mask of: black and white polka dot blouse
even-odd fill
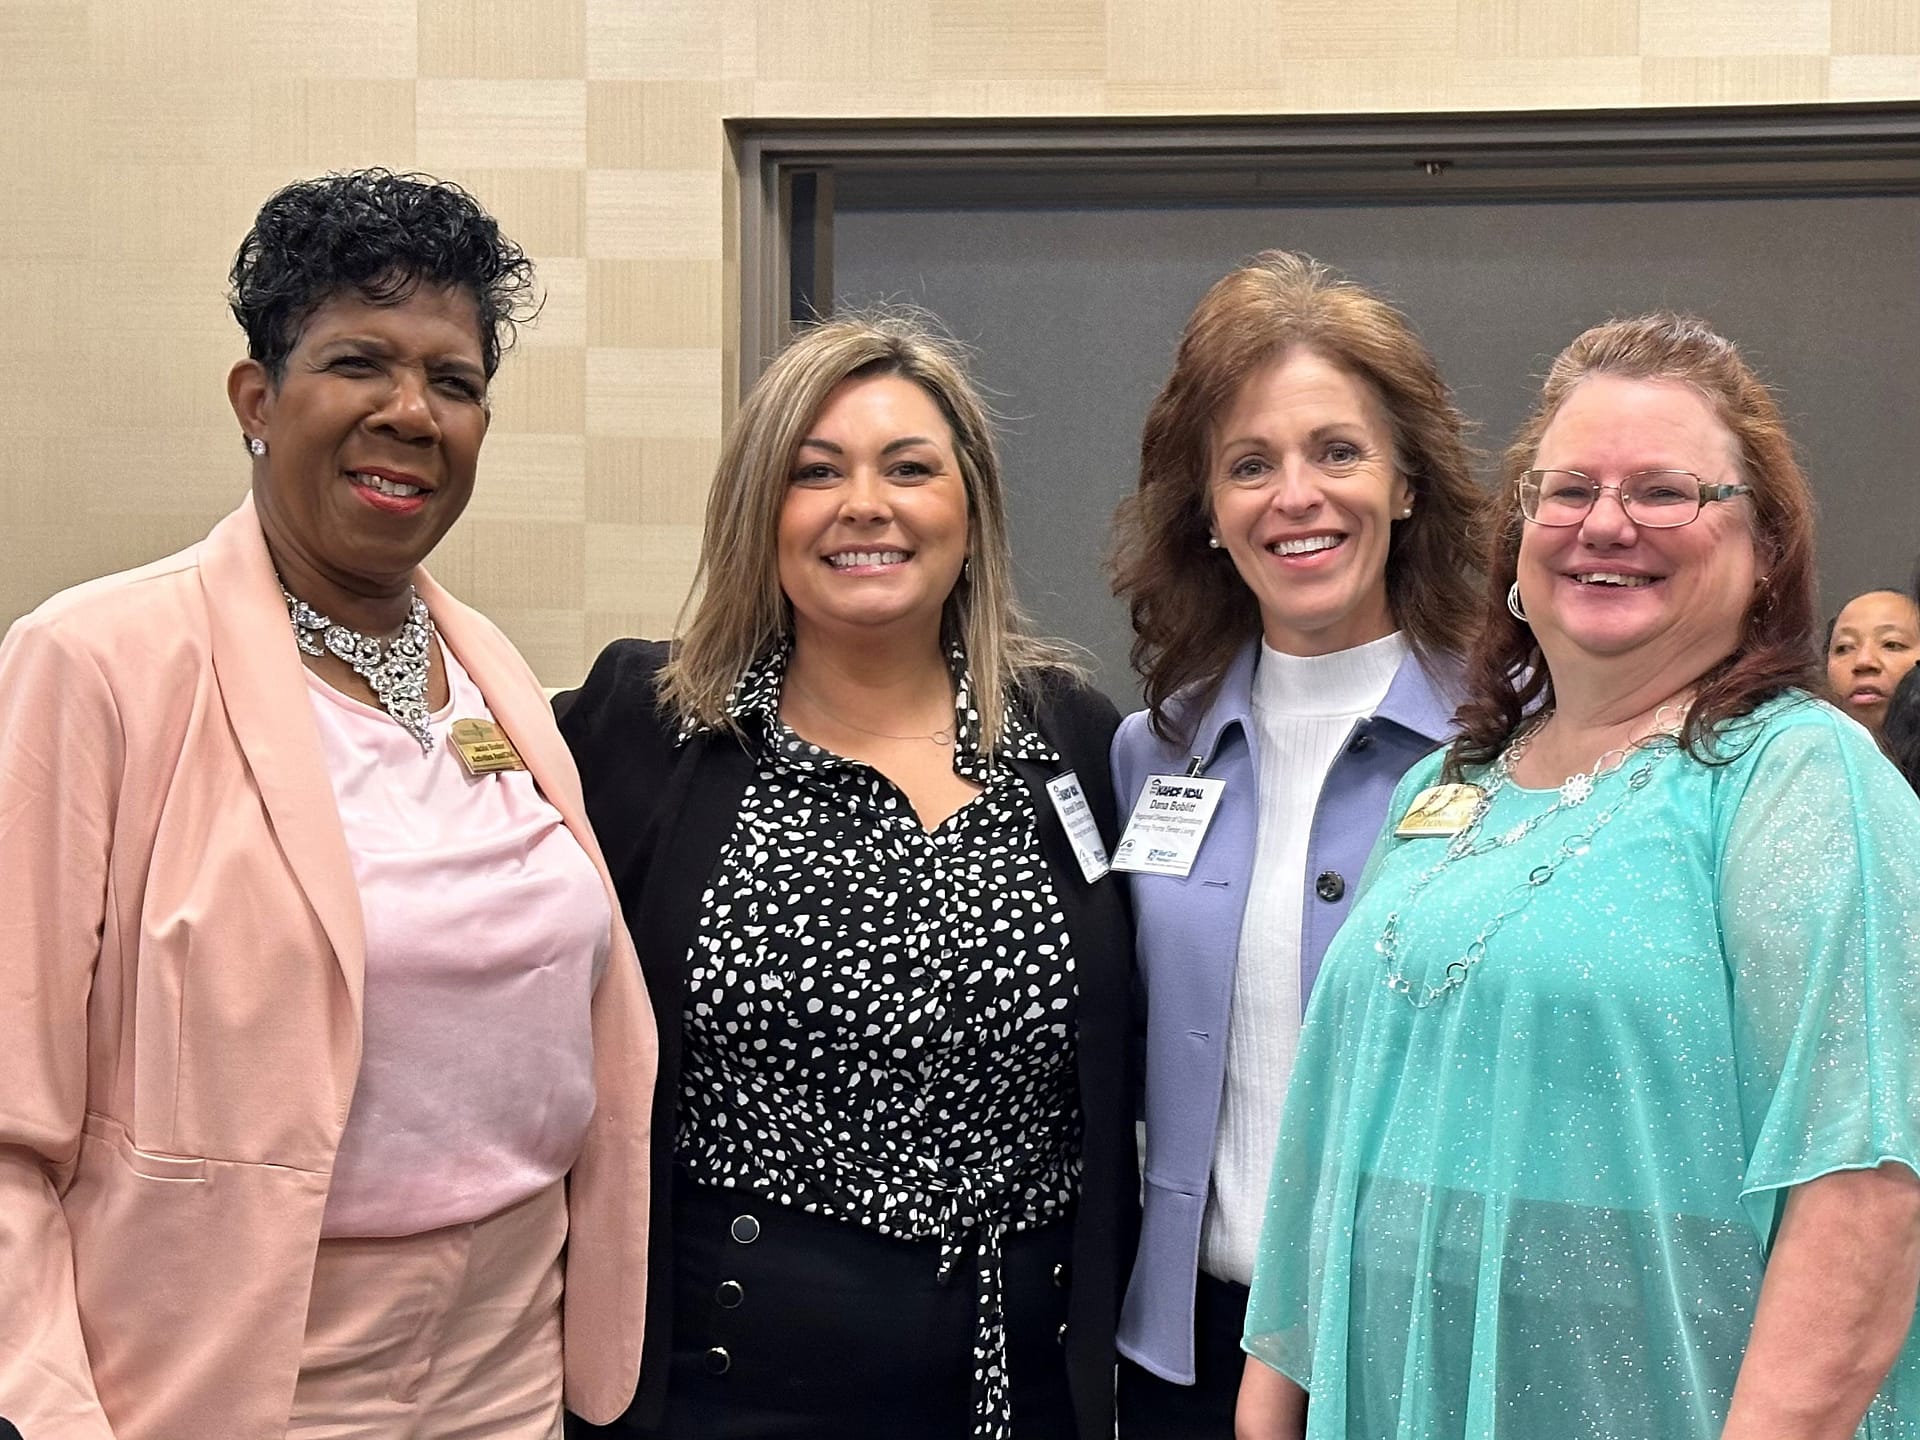
[[[939,1241],[942,1281],[972,1261],[977,1283],[976,1436],[1010,1434],[999,1256],[1004,1235],[1064,1218],[1078,1187],[1080,1155],[1075,1053],[1076,983],[1067,927],[1039,842],[1031,791],[1005,759],[1059,762],[1051,747],[1010,703],[996,755],[983,755],[963,661],[958,656],[954,771],[985,788],[938,828],[927,832],[903,792],[875,770],[806,743],[778,718],[786,650],[759,661],[739,683],[729,708],[757,749],[756,771],[709,888],[689,965],[675,1156],[696,1181],[745,1189],[779,1202],[896,1237]]]

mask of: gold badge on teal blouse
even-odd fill
[[[1431,786],[1418,794],[1393,832],[1398,837],[1449,837],[1457,834],[1467,826],[1483,794],[1479,787],[1471,784],[1457,783]]]

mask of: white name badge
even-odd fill
[[[1058,816],[1073,848],[1086,880],[1090,883],[1107,874],[1110,867],[1104,844],[1076,773],[1071,771],[1047,782],[1047,788]]]
[[[1200,776],[1150,775],[1135,805],[1111,865],[1117,870],[1184,878],[1189,874],[1226,785],[1225,780]]]

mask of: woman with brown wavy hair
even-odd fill
[[[1912,1433],[1920,1418],[1920,1357],[1903,1349],[1920,1277],[1920,1009],[1913,956],[1920,941],[1920,806],[1862,732],[1813,696],[1812,502],[1774,402],[1732,344],[1698,320],[1659,313],[1589,329],[1553,363],[1539,407],[1509,451],[1490,516],[1487,586],[1459,739],[1405,776],[1349,924],[1329,953],[1289,1097],[1247,1325],[1241,1435],[1738,1440]]]
[[[1401,773],[1450,734],[1473,590],[1458,557],[1476,498],[1461,419],[1429,353],[1399,311],[1308,257],[1275,250],[1219,280],[1189,320],[1172,374],[1146,419],[1138,489],[1119,511],[1115,590],[1130,603],[1148,708],[1126,720],[1113,748],[1117,793],[1124,806],[1180,777],[1182,790],[1223,786],[1210,827],[1184,866],[1146,857],[1130,877],[1138,925],[1137,955],[1149,994],[1145,1222],[1120,1325],[1122,1431],[1159,1440],[1230,1430],[1242,1366],[1240,1335],[1278,1122],[1305,999]]]

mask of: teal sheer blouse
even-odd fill
[[[1435,754],[1404,777],[1358,899],[1315,988],[1288,1097],[1248,1316],[1245,1349],[1310,1390],[1309,1440],[1715,1440],[1721,1431],[1787,1189],[1826,1173],[1894,1161],[1920,1167],[1920,803],[1858,725],[1797,694],[1771,702],[1723,735],[1720,766],[1671,751],[1631,790],[1644,751],[1602,778],[1585,804],[1560,811],[1509,846],[1459,858],[1407,901],[1448,840],[1393,837],[1392,826],[1441,769]],[[1503,923],[1461,986],[1425,1010],[1387,988],[1380,939],[1387,914],[1399,908],[1398,964],[1418,995],[1604,805],[1615,814]],[[1859,1434],[1920,1438],[1920,1340],[1912,1337]],[[1507,835],[1558,797],[1509,785],[1497,793],[1481,834]]]

